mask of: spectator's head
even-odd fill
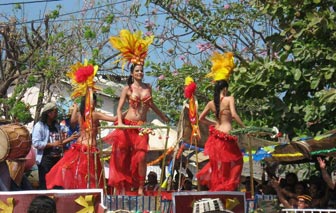
[[[45,195],[42,195],[35,197],[30,204],[27,213],[56,213],[56,202],[51,198]]]
[[[246,177],[246,178],[244,182],[244,186],[245,184],[246,191],[251,191],[251,177],[250,176]],[[258,185],[258,183],[253,177],[253,185],[254,189],[256,189]]]
[[[157,184],[158,182],[157,178],[157,174],[155,172],[151,171],[147,176],[148,180],[148,183],[153,184]]]
[[[317,198],[319,197],[319,193],[321,189],[319,187],[316,183],[311,183],[309,187],[309,193],[312,198]]]
[[[287,173],[286,176],[286,184],[289,185],[293,186],[298,182],[298,178],[296,174],[294,173]]]
[[[312,199],[311,196],[304,194],[305,195],[301,195],[297,196],[297,203],[298,209],[304,209],[309,208],[311,207],[311,203]]]
[[[299,195],[304,194],[305,194],[307,190],[307,186],[304,182],[300,181],[301,182],[296,183],[294,187],[294,192]]]
[[[296,197],[290,197],[289,200],[289,204],[292,206],[297,206],[298,205],[298,201]]]
[[[47,123],[48,120],[53,121],[55,121],[57,119],[58,113],[57,105],[55,103],[51,102],[47,103],[47,105],[46,103],[41,112],[41,116],[40,120],[44,123]]]
[[[188,178],[186,178],[184,182],[183,189],[186,190],[192,190],[193,188],[192,181]]]

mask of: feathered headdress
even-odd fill
[[[141,64],[142,66],[147,55],[149,45],[153,42],[154,36],[149,36],[142,38],[142,32],[138,31],[132,34],[131,32],[125,29],[124,29],[120,31],[119,37],[110,37],[110,42],[113,47],[121,52],[119,56],[122,57],[115,62],[123,61],[122,62],[122,70],[124,70],[124,67],[126,63]]]
[[[189,99],[189,119],[191,123],[192,129],[192,131],[190,141],[192,144],[193,138],[197,139],[200,139],[200,132],[198,124],[197,105],[196,97],[194,96],[197,86],[192,77],[188,76],[185,79],[185,86],[184,93],[185,97]]]
[[[212,63],[212,65],[211,72],[206,75],[206,77],[214,78],[213,79],[214,81],[223,80],[228,80],[232,72],[235,65],[234,64],[234,60],[233,53],[231,52],[226,53],[222,54],[215,52],[210,59]]]
[[[91,87],[93,91],[95,91],[99,89],[95,86],[94,77],[97,73],[98,67],[97,65],[89,64],[87,60],[85,60],[83,64],[79,62],[78,62],[70,67],[70,71],[66,75],[71,79],[71,83],[73,86],[74,90],[72,94],[71,95],[72,98],[76,98],[80,96],[84,96],[86,94],[87,88]]]
[[[190,76],[189,76],[185,78],[185,82],[184,95],[186,98],[191,98],[191,96],[195,93],[197,86],[196,84]]]

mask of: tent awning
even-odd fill
[[[271,153],[272,157],[265,159],[270,162],[291,163],[301,161],[307,161],[311,160],[313,156],[322,155],[327,156],[336,157],[336,129],[323,134],[310,139],[306,140],[293,141],[288,144],[280,145],[276,146],[274,152]]]
[[[157,151],[165,150],[165,148],[169,148],[176,145],[178,139],[177,136],[177,131],[171,128],[169,129],[169,133],[167,143],[167,147],[166,144],[167,128],[159,128],[152,131],[154,131],[154,135],[150,134],[149,139],[149,149],[152,151],[156,150]],[[160,121],[161,120],[156,119],[155,119],[150,123],[157,126],[167,126]]]

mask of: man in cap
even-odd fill
[[[297,208],[300,209],[306,209],[311,207],[312,197],[308,195],[305,194],[297,196]]]
[[[311,207],[311,203],[312,199],[311,196],[304,194],[299,195],[295,197],[293,197],[288,200],[286,198],[279,185],[279,184],[281,177],[278,181],[275,177],[271,180],[271,184],[272,186],[275,190],[277,194],[279,202],[283,205],[284,208],[299,209],[306,209]]]
[[[46,189],[46,185],[45,176],[49,171],[58,161],[62,155],[62,146],[68,142],[74,139],[75,135],[64,140],[62,140],[60,132],[60,128],[57,121],[58,111],[56,104],[52,102],[49,102],[43,107],[39,121],[34,125],[32,133],[32,142],[37,151],[36,162],[38,166],[39,180],[39,189]]]

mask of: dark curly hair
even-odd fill
[[[84,96],[82,96],[80,106],[80,113],[83,119],[85,119],[85,111],[86,97]],[[96,102],[97,100],[97,96],[94,92],[93,94],[93,101]]]
[[[45,195],[42,195],[35,197],[30,204],[30,205],[27,212],[30,213],[55,213],[57,212],[56,207],[56,201],[51,198]]]

